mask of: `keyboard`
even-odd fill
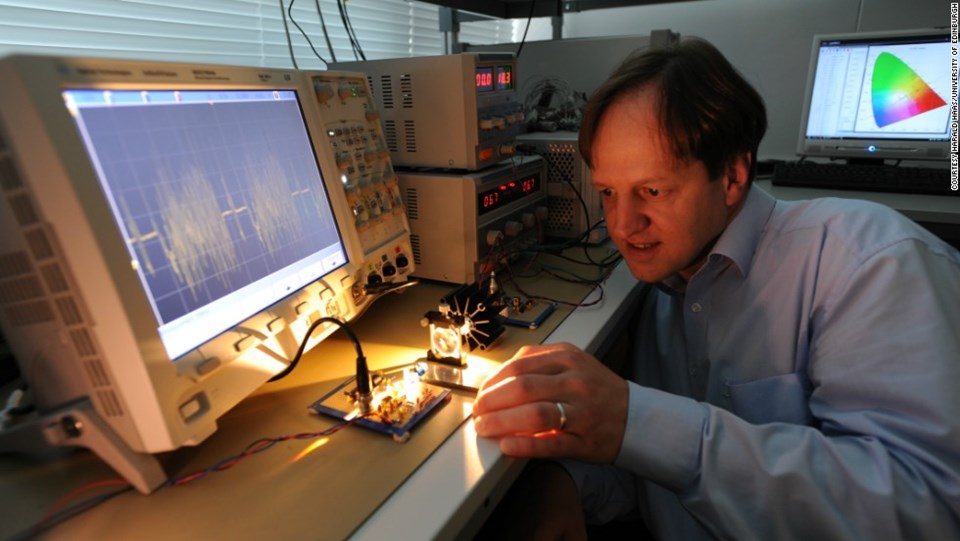
[[[945,168],[910,167],[889,165],[850,164],[807,162],[787,162],[776,164],[771,181],[773,185],[800,187],[907,193],[930,195],[960,195],[960,191],[950,190],[950,171]]]

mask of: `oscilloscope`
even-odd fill
[[[32,434],[0,432],[0,450],[40,435],[48,443],[90,447],[143,492],[150,492],[166,479],[152,454],[199,443],[216,431],[216,420],[290,362],[312,322],[328,315],[346,321],[356,318],[374,299],[367,288],[405,280],[414,267],[400,192],[364,74],[29,56],[15,56],[0,60],[0,225],[0,322],[43,419]],[[320,326],[309,339],[310,348],[338,328]],[[75,433],[44,428],[64,424],[88,427]]]

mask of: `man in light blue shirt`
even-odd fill
[[[526,514],[539,534],[584,533],[584,525],[640,516],[658,539],[960,539],[960,253],[891,209],[864,202],[834,199],[784,203],[751,186],[757,148],[767,125],[762,99],[714,47],[698,39],[690,41],[628,59],[588,102],[581,131],[581,149],[603,198],[610,234],[635,277],[657,285],[641,307],[628,373],[622,378],[582,351],[564,344],[524,348],[482,387],[474,407],[478,435],[497,438],[504,453],[518,456],[578,459],[539,468],[529,477],[541,485],[542,515]]]

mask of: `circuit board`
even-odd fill
[[[343,420],[352,421],[356,424],[392,436],[397,442],[405,442],[410,438],[412,428],[436,407],[448,398],[450,391],[422,381],[420,376],[412,366],[386,373],[378,373],[374,375],[370,413],[362,416],[360,406],[357,400],[356,379],[352,378],[341,384],[308,407],[310,411]]]

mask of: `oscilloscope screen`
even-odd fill
[[[347,258],[297,96],[294,90],[129,90],[73,89],[64,91],[65,102],[75,120],[130,253],[132,267],[137,271],[158,321],[159,333],[171,358],[176,357],[348,262]]]

